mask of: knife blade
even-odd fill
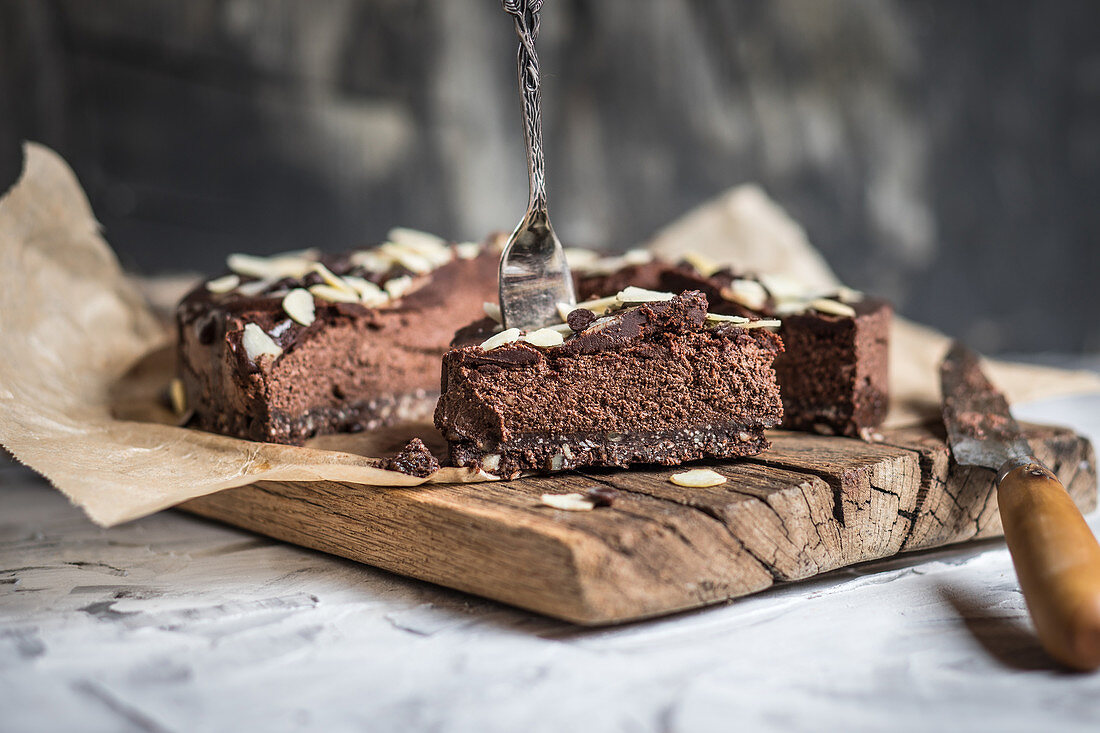
[[[1100,545],[1060,481],[1033,453],[1011,413],[1007,401],[982,372],[979,356],[960,342],[955,342],[941,364],[942,412],[952,454],[958,464],[996,469],[997,500],[1005,537],[1027,606],[1035,625],[1037,635],[1045,650],[1064,664],[1084,671],[1100,668]]]

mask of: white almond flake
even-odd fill
[[[843,303],[849,304],[859,302],[863,300],[865,296],[863,292],[844,286],[842,286],[838,289],[836,299]]]
[[[787,275],[771,274],[758,276],[760,281],[775,300],[805,299],[810,296],[810,290],[804,283]]]
[[[406,275],[391,279],[385,282],[382,289],[393,299],[398,299],[402,297],[412,289],[413,283],[412,277]]]
[[[767,304],[768,294],[764,287],[758,282],[752,280],[738,279],[732,282],[728,288],[724,288],[721,292],[722,297],[753,310],[762,310]]]
[[[694,469],[686,472],[674,474],[668,479],[674,484],[685,487],[700,488],[716,486],[725,483],[727,479],[711,469]]]
[[[548,330],[557,332],[564,336],[568,336],[572,334],[573,330],[567,324],[563,323],[561,324],[556,324],[545,328],[542,330]]]
[[[720,266],[708,258],[694,252],[689,252],[682,255],[682,259],[692,266],[701,275],[705,277],[711,276],[721,268]]]
[[[187,410],[187,400],[185,386],[181,379],[175,378],[170,382],[169,389],[169,396],[173,410],[176,415],[183,415]]]
[[[483,342],[480,346],[481,349],[488,351],[503,345],[515,342],[521,337],[521,330],[514,328],[509,328],[491,337]]]
[[[500,308],[497,303],[487,302],[483,302],[483,310],[486,316],[487,316],[498,324],[502,322],[502,316]]]
[[[750,323],[750,319],[741,316],[707,313],[705,319],[712,322],[721,323],[726,322],[738,324]]]
[[[313,263],[311,270],[320,275],[325,284],[333,288],[358,295],[353,287],[352,287],[340,277],[334,274],[331,270],[321,263]]]
[[[240,277],[234,273],[210,280],[206,284],[206,289],[210,292],[217,294],[223,294],[231,291],[238,287],[240,283]]]
[[[782,317],[801,314],[805,312],[809,306],[809,302],[799,299],[788,299],[777,302],[773,310],[777,316]]]
[[[394,262],[392,258],[375,249],[359,251],[352,253],[349,259],[350,263],[355,266],[361,267],[369,272],[377,274],[384,273],[391,269]]]
[[[619,320],[616,316],[604,316],[593,321],[585,330],[586,333],[594,333],[600,331]]]
[[[595,507],[594,503],[586,498],[583,494],[577,493],[570,493],[566,494],[542,494],[540,498],[541,504],[560,510],[571,511],[592,511]]]
[[[276,259],[303,259],[315,261],[320,257],[321,252],[316,248],[309,248],[283,252],[270,256]]]
[[[266,355],[275,358],[282,354],[282,348],[277,345],[267,333],[254,323],[249,323],[245,325],[242,337],[242,344],[249,359],[254,363],[261,357]]]
[[[760,319],[756,320],[751,320],[747,323],[741,324],[741,327],[748,329],[753,328],[764,328],[775,329],[781,327],[782,323],[780,319]]]
[[[559,332],[551,328],[543,328],[531,332],[523,337],[523,341],[539,347],[552,347],[561,345],[564,341],[563,335]]]
[[[360,302],[360,296],[356,293],[347,289],[338,289],[328,285],[320,284],[309,286],[308,290],[316,297],[326,301],[340,303],[356,303]]]
[[[269,279],[260,279],[241,284],[237,288],[238,293],[246,297],[253,297],[268,289],[274,284],[275,280]]]
[[[595,251],[583,248],[575,247],[566,247],[564,251],[566,262],[571,269],[585,270],[588,265],[596,263],[600,258],[599,254]]]
[[[407,269],[418,274],[425,274],[435,269],[431,260],[405,246],[390,241],[380,246],[382,252]]]
[[[360,302],[369,307],[380,307],[387,304],[390,300],[390,296],[374,283],[363,278],[352,276],[345,276],[341,279],[348,285],[358,294]]]
[[[653,261],[653,255],[648,250],[637,248],[625,252],[620,258],[623,264],[628,265],[643,265]]]
[[[438,236],[422,231],[404,228],[393,228],[388,235],[388,239],[391,243],[407,249],[427,259],[435,268],[449,263],[455,255],[446,241]]]
[[[471,260],[477,258],[481,251],[481,244],[473,242],[463,242],[455,245],[454,249],[458,258],[465,260]]]
[[[239,275],[264,279],[278,280],[285,277],[296,278],[304,277],[311,269],[314,261],[301,257],[259,257],[243,254],[231,254],[227,259],[227,264],[230,270]]]
[[[851,306],[834,300],[823,298],[819,298],[809,302],[809,308],[816,310],[822,313],[847,317],[854,317],[857,313]]]
[[[633,286],[628,286],[618,293],[616,297],[620,303],[641,303],[669,301],[675,298],[675,294],[668,292],[650,290]]]
[[[313,294],[302,288],[297,288],[288,292],[282,301],[282,307],[285,313],[296,322],[304,326],[309,326],[315,321],[315,307]]]
[[[617,296],[610,296],[579,303],[574,306],[575,309],[584,309],[589,310],[599,315],[605,312],[612,307],[617,306],[621,304]]]

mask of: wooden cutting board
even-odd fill
[[[992,471],[955,465],[937,428],[915,428],[888,432],[883,443],[782,432],[772,434],[773,449],[748,461],[708,464],[730,479],[716,488],[681,488],[666,480],[676,469],[585,472],[501,482],[404,488],[379,488],[332,482],[290,483],[263,482],[192,500],[183,509],[276,538],[589,626],[622,622],[698,607],[757,592],[778,583],[804,579],[844,566],[913,551],[1001,535]],[[1060,427],[1027,426],[1028,435],[1038,456],[1054,469],[1081,510],[1090,512],[1098,503],[1095,454],[1088,440]],[[620,494],[613,506],[588,512],[567,512],[539,505],[539,495],[584,490],[595,485],[613,486]]]

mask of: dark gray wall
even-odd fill
[[[735,183],[757,180],[799,219],[849,283],[894,298],[903,312],[992,350],[1100,350],[1100,4],[1092,0],[547,0],[540,46],[544,71],[549,178],[555,224],[567,242],[613,246],[630,245],[692,206]],[[137,270],[214,269],[231,250],[270,252],[313,245],[334,249],[377,240],[396,222],[466,239],[515,224],[526,200],[510,23],[495,0],[79,1],[8,0],[0,4],[0,186],[13,180],[19,165],[18,140],[35,139],[55,147],[73,164],[123,261]]]

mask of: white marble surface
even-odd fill
[[[32,473],[0,461],[0,731],[284,731],[687,731],[898,730],[1096,731],[1100,725],[1100,675],[1071,674],[1054,667],[1035,644],[1006,550],[996,541],[875,563],[706,610],[607,630],[586,630],[169,511],[109,531],[96,528]],[[1054,401],[1017,410],[1024,419],[1060,422],[1100,438],[1100,397]]]

